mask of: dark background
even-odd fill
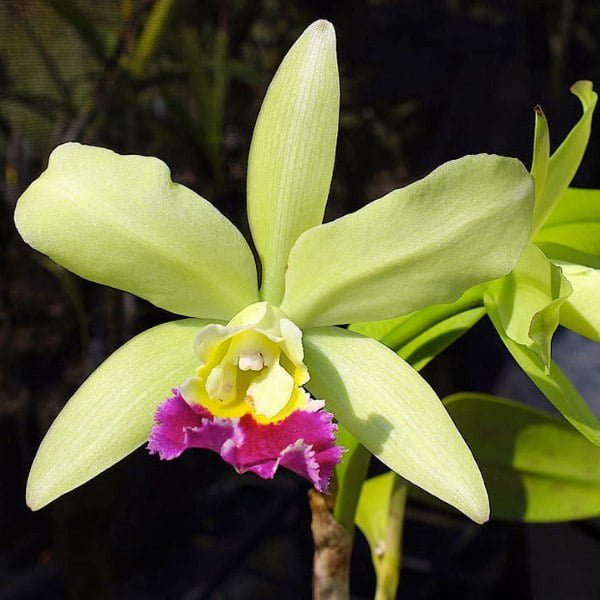
[[[39,598],[310,598],[311,545],[305,483],[287,472],[266,483],[251,475],[239,476],[209,452],[191,452],[172,463],[162,463],[140,450],[93,481],[34,515],[24,505],[25,479],[38,443],[55,415],[86,375],[120,344],[147,327],[169,319],[169,315],[129,295],[82,281],[45,260],[20,241],[11,218],[17,197],[41,171],[53,146],[70,139],[106,146],[120,152],[157,155],[171,166],[174,178],[208,198],[247,234],[244,207],[246,159],[253,126],[266,87],[282,57],[301,31],[316,18],[328,18],[336,26],[342,91],[341,124],[328,220],[423,176],[442,162],[468,153],[491,152],[515,156],[530,165],[534,104],[541,103],[548,117],[554,148],[580,115],[579,103],[567,90],[580,77],[600,83],[600,4],[597,0],[511,1],[405,1],[368,0],[286,2],[279,0],[202,2],[175,0],[167,26],[134,76],[139,38],[154,2],[145,0],[3,0],[0,4],[0,163],[3,169],[0,216],[0,600]],[[600,554],[598,525],[594,521],[559,525],[489,524],[483,527],[411,503],[408,510],[400,598],[600,598],[596,568]],[[511,368],[487,323],[481,323],[425,372],[440,394],[463,390],[494,391],[539,405],[532,387]],[[577,338],[558,333],[557,356],[590,402],[598,404],[600,355]],[[374,585],[366,544],[358,534],[352,584],[356,599],[370,597]],[[600,188],[600,137],[594,134],[575,184]]]

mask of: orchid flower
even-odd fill
[[[503,276],[515,266],[528,239],[533,203],[533,180],[518,160],[490,155],[469,156],[445,164],[419,182],[391,192],[354,213],[322,225],[333,168],[338,125],[339,87],[333,26],[318,20],[303,33],[284,59],[269,88],[254,131],[248,163],[247,207],[251,233],[263,269],[260,288],[252,251],[238,230],[211,204],[186,187],[172,182],[167,166],[156,158],[117,155],[110,150],[71,143],[58,147],[50,156],[48,168],[24,193],[16,207],[15,224],[26,242],[69,270],[92,281],[128,291],[184,318],[160,325],[137,336],[109,357],[81,386],[56,419],[41,444],[30,473],[27,492],[28,505],[36,510],[102,472],[148,440],[149,450],[168,460],[191,448],[209,448],[241,472],[250,471],[269,479],[280,466],[294,470],[323,491],[343,450],[335,443],[333,414],[362,444],[393,470],[482,523],[489,515],[488,501],[482,478],[469,450],[434,391],[406,362],[379,342],[336,326],[354,321],[390,318],[436,303],[452,302],[473,285]]]

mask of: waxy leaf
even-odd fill
[[[477,522],[484,522],[488,517],[488,503],[485,489],[477,466],[470,452],[435,393],[423,378],[391,350],[374,340],[339,328],[318,328],[304,333],[305,361],[312,377],[306,386],[316,398],[326,398],[328,408],[352,435],[372,453],[398,474],[451,504]]]
[[[418,371],[422,369],[433,359],[476,324],[485,314],[480,286],[470,289],[456,302],[452,304],[432,306],[413,313],[389,320],[352,324],[348,329],[378,340],[396,352]]]
[[[327,224],[310,229],[300,236],[290,254],[282,309],[302,327],[386,319],[409,313],[429,305],[453,302],[467,289],[481,282],[497,278],[509,272],[517,261],[528,239],[533,198],[532,178],[518,160],[490,155],[476,155],[448,162],[420,181],[395,191],[357,211]]]
[[[590,268],[580,265],[561,263],[561,269],[572,287],[573,291],[561,307],[560,316],[561,324],[579,334],[600,343],[600,270]]]
[[[332,24],[321,19],[308,27],[287,54],[273,79],[263,103],[254,131],[249,156],[247,189],[249,222],[252,234],[263,268],[261,292],[263,299],[278,305],[283,295],[284,275],[290,249],[301,233],[322,222],[333,170],[339,113],[339,83],[335,47],[335,34]]]
[[[88,481],[126,456],[146,441],[153,422],[154,410],[170,393],[171,388],[180,384],[193,372],[197,362],[193,349],[193,341],[199,330],[206,322],[194,319],[186,319],[157,326],[135,337],[110,356],[82,385],[65,406],[48,431],[40,446],[31,469],[27,486],[27,503],[34,510],[40,509],[60,496]]]
[[[257,276],[252,252],[239,231],[211,204],[186,187],[172,182],[168,167],[156,158],[119,155],[106,149],[69,143],[60,146],[51,154],[47,170],[29,186],[18,202],[15,213],[15,223],[24,240],[62,266],[89,280],[130,292],[174,313],[187,316],[226,319],[257,299]]]
[[[411,318],[412,314],[407,314],[391,319],[376,321],[371,321],[351,324],[348,328],[350,330],[360,334],[380,341],[389,333],[397,329],[406,321]]]
[[[491,295],[485,294],[484,299],[488,315],[508,350],[525,373],[547,398],[568,421],[595,445],[600,445],[600,422],[573,385],[554,362],[551,361],[547,370],[539,355],[527,347],[512,340],[505,331],[494,299]]]
[[[537,232],[543,225],[546,219],[553,209],[561,195],[568,187],[578,169],[586,149],[590,135],[592,118],[598,97],[590,81],[578,81],[571,88],[571,92],[578,97],[582,105],[583,113],[580,119],[547,162],[547,172],[541,188],[536,194],[536,201],[533,220],[533,233]],[[547,146],[543,144],[534,148],[534,178],[543,168],[543,159],[536,155],[546,150]],[[537,130],[541,126],[536,120],[536,141],[540,134]]]
[[[453,315],[437,323],[409,342],[398,351],[399,355],[418,371],[421,370],[442,352],[468,331],[485,315],[486,311],[484,307],[477,307]]]
[[[570,188],[564,191],[554,209],[535,238],[535,243],[552,259],[581,264],[600,269],[600,190]]]
[[[483,394],[462,394],[451,395],[443,402],[471,449],[482,472],[490,498],[492,518],[530,521],[558,521],[587,518],[600,515],[600,448],[594,446],[565,423],[555,417],[512,401]]]
[[[494,298],[498,316],[504,331],[509,338],[538,354],[548,371],[550,367],[552,337],[559,323],[559,316],[561,305],[573,290],[559,267],[555,265],[536,247],[530,244],[525,250],[519,261],[511,273],[488,286],[486,293]]]

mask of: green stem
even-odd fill
[[[137,42],[129,63],[129,69],[137,77],[141,76],[144,72],[147,61],[154,54],[161,36],[167,24],[176,0],[156,0],[147,18],[140,36]]]
[[[347,450],[342,462],[336,472],[338,485],[335,504],[333,513],[336,520],[352,535],[354,531],[354,519],[363,481],[366,477],[371,457],[370,452],[355,440],[356,444],[352,446],[347,443],[341,442]],[[345,436],[351,435],[344,431]]]
[[[375,567],[377,579],[375,600],[395,600],[400,577],[402,536],[407,492],[407,486],[401,477],[395,476],[388,512],[385,535],[381,541],[381,546],[375,549]]]

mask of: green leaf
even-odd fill
[[[486,493],[478,468],[469,450],[434,392],[423,378],[392,351],[376,341],[339,328],[320,328],[310,330],[304,334],[305,358],[311,377],[307,387],[316,398],[326,398],[327,407],[354,437],[385,464],[405,478],[456,507],[478,523],[488,519],[488,505]]]
[[[404,511],[408,487],[405,482],[393,473],[387,473],[365,481],[362,488],[355,518],[356,524],[365,536],[368,541],[377,578],[377,592],[374,598],[382,598],[391,599],[395,598],[399,581],[401,557],[401,547],[404,518]]]
[[[546,371],[550,369],[552,337],[559,323],[560,307],[572,291],[571,287],[560,268],[547,259],[542,251],[530,244],[525,250],[521,258],[511,273],[488,286],[486,293],[494,298],[494,302],[497,308],[497,314],[503,330],[509,338],[536,353],[544,363]]]
[[[306,327],[387,319],[432,305],[453,302],[467,289],[479,283],[500,277],[510,271],[517,261],[528,239],[533,198],[532,179],[521,163],[514,159],[488,155],[476,155],[448,162],[420,181],[391,193],[354,213],[307,231],[298,239],[291,252],[282,309],[296,322]]]
[[[486,311],[485,307],[477,307],[453,315],[433,325],[421,334],[410,341],[398,351],[399,355],[411,365],[415,370],[420,371],[436,357],[470,329],[485,315]]]
[[[571,92],[578,97],[582,105],[583,113],[580,119],[548,161],[546,177],[541,192],[537,199],[534,211],[533,226],[533,232],[537,232],[542,226],[551,212],[562,193],[567,189],[578,169],[586,149],[590,135],[592,118],[598,97],[590,81],[578,81],[571,88]],[[538,160],[534,164],[537,170]]]
[[[549,371],[546,372],[545,366],[539,356],[529,348],[512,340],[504,330],[494,298],[490,294],[485,294],[484,299],[488,315],[508,350],[525,373],[547,398],[568,421],[595,445],[600,445],[600,422],[572,384],[555,363],[551,361]]]
[[[88,47],[92,54],[97,59],[102,62],[106,57],[106,51],[104,43],[99,33],[93,24],[92,20],[83,12],[78,4],[71,0],[46,0],[47,4],[51,6],[57,13],[77,31],[81,39]]]
[[[61,411],[41,443],[31,469],[27,485],[27,504],[34,510],[38,510],[62,495],[83,484],[119,461],[145,442],[152,426],[154,413],[157,405],[169,396],[171,388],[180,384],[192,374],[197,364],[193,349],[193,341],[199,329],[207,323],[194,319],[186,319],[157,326],[135,337],[110,356],[82,385]]]
[[[560,260],[581,264],[600,269],[600,190],[570,188],[564,191],[554,209],[537,235],[534,241],[551,259]]]
[[[223,142],[224,112],[229,76],[228,34],[226,28],[218,28],[214,36],[210,69],[207,64],[205,53],[198,29],[190,25],[181,31],[181,47],[189,75],[190,87],[193,93],[196,107],[196,111],[189,111],[187,104],[181,112],[183,120],[191,120],[193,124],[194,141],[201,147],[212,168],[215,179],[221,184],[223,176]]]
[[[451,416],[471,449],[482,472],[490,498],[492,518],[530,521],[560,521],[600,516],[600,448],[592,445],[565,423],[548,414],[508,400],[487,395],[462,393],[450,396],[444,402]]]
[[[263,298],[273,304],[279,304],[283,294],[284,276],[290,249],[301,233],[322,222],[333,170],[339,113],[339,83],[335,47],[335,34],[332,24],[321,19],[308,27],[286,55],[267,92],[254,131],[249,156],[247,189],[248,203],[248,216],[252,235],[262,263],[263,275],[261,291]]]
[[[477,323],[486,314],[483,305],[481,285],[467,291],[459,300],[452,304],[432,306],[391,320],[351,324],[349,330],[377,339],[396,352],[414,368],[419,371],[444,350]]]
[[[141,77],[144,73],[146,66],[148,62],[156,51],[161,38],[167,26],[174,8],[176,4],[176,0],[156,0],[153,4],[145,21],[139,36],[132,51],[128,66],[132,73],[136,76]]]
[[[561,307],[560,316],[560,321],[562,325],[590,339],[600,343],[600,270],[590,268],[580,265],[561,263],[561,267],[565,276],[573,288],[573,292]]]
[[[396,320],[396,326],[385,333],[380,339],[384,344],[399,353],[407,344],[427,333],[429,329],[452,317],[469,310],[483,306],[483,293],[486,288],[482,284],[469,289],[456,301],[450,304],[433,305]]]
[[[348,329],[365,336],[381,341],[386,335],[395,330],[411,317],[414,313],[403,315],[395,318],[379,321],[373,321],[349,324]]]
[[[15,219],[18,230],[26,242],[64,267],[87,279],[133,293],[166,310],[187,316],[228,319],[244,307],[257,301],[257,278],[252,252],[239,231],[211,204],[184,186],[172,183],[168,167],[159,159],[137,156],[122,156],[106,149],[70,143],[59,147],[51,154],[48,168],[24,193],[16,206]]]

